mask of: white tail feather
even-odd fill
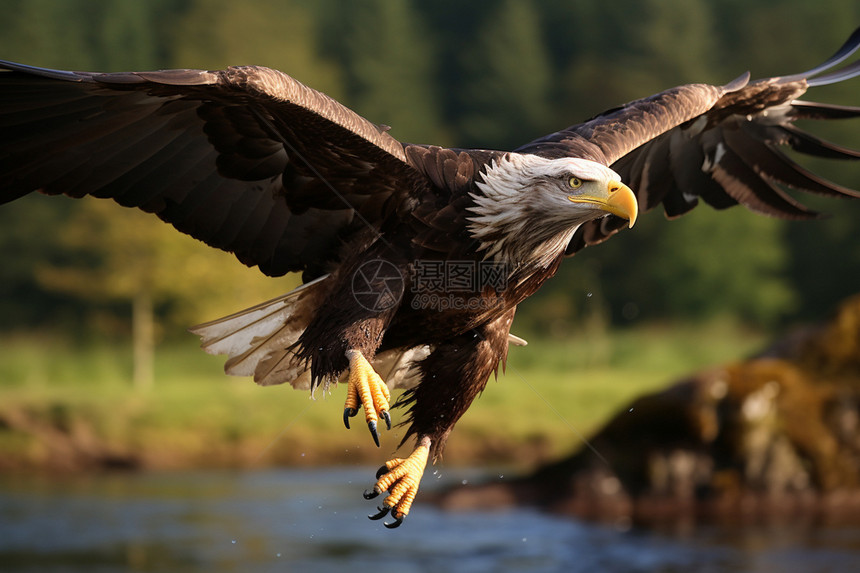
[[[420,371],[416,366],[418,362],[427,357],[432,351],[433,347],[426,345],[405,349],[394,349],[377,354],[371,362],[374,368],[390,389],[409,389],[420,383]]]
[[[326,289],[326,275],[301,286],[282,296],[220,319],[193,327],[189,331],[202,337],[201,347],[209,354],[226,354],[228,359],[225,365],[225,372],[230,375],[243,376],[254,376],[255,382],[262,385],[270,385],[296,381],[309,366],[298,361],[289,349],[297,340],[306,327],[318,303],[309,299],[322,299]],[[301,312],[303,303],[313,304],[312,308]]]
[[[228,375],[253,376],[256,383],[266,385],[289,383],[296,389],[311,389],[310,364],[296,358],[291,348],[301,335],[327,291],[326,275],[303,285],[284,295],[220,319],[192,327],[189,331],[201,337],[203,350],[212,355],[228,355],[224,370]],[[419,382],[419,372],[414,363],[428,356],[432,349],[426,345],[408,349],[395,349],[380,353],[370,362],[390,388],[410,388]],[[338,381],[345,381],[345,372]]]

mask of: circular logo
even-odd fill
[[[380,312],[390,309],[399,303],[404,291],[404,279],[400,271],[394,264],[382,259],[376,259],[366,262],[359,266],[354,273],[352,279],[352,294],[357,303],[364,308],[376,312]]]

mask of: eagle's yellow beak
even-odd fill
[[[598,195],[571,195],[567,198],[574,203],[586,203],[596,205],[603,210],[607,212],[629,221],[629,227],[633,227],[638,215],[638,203],[635,195],[629,187],[619,181],[613,180],[608,183],[604,193],[602,192]]]
[[[618,181],[610,181],[607,187],[608,197],[604,209],[610,213],[623,218],[629,221],[629,228],[632,228],[638,216],[638,204],[636,196],[628,186]]]

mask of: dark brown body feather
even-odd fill
[[[483,255],[468,228],[483,172],[509,152],[453,149],[405,144],[333,100],[276,71],[252,66],[213,72],[195,70],[102,74],[54,71],[0,62],[0,133],[0,204],[31,192],[112,198],[123,206],[141,208],[210,245],[234,253],[240,261],[272,276],[301,271],[306,281],[331,273],[322,290],[308,300],[326,299],[313,309],[300,309],[310,319],[294,350],[310,365],[314,381],[333,380],[347,367],[346,349],[358,349],[370,359],[375,353],[425,345],[433,350],[419,365],[420,383],[403,395],[412,417],[407,435],[430,436],[435,454],[439,454],[452,427],[507,356],[508,333],[517,305],[557,271],[562,255],[544,267],[520,260],[501,288],[482,286],[453,293],[453,302],[484,301],[473,308],[432,308],[410,282],[419,261],[482,263]],[[858,195],[803,170],[776,148],[784,144],[802,153],[855,160],[860,154],[802,132],[792,124],[796,119],[839,119],[860,116],[860,108],[798,102],[807,87],[846,79],[860,73],[857,63],[825,77],[819,74],[848,57],[860,44],[858,32],[832,58],[807,74],[748,83],[746,75],[725,86],[685,85],[629,104],[523,146],[514,153],[590,159],[612,167],[636,191],[641,210],[661,205],[670,218],[685,213],[701,200],[719,209],[738,204],[769,215],[804,219],[815,215],[784,193],[783,186],[826,195]],[[393,295],[398,303],[380,310],[356,304],[352,280],[367,261],[384,261],[404,279]],[[567,255],[608,238],[626,223],[609,215],[581,226],[567,247]]]

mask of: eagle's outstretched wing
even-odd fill
[[[406,159],[403,145],[378,127],[327,96],[278,71],[259,67],[238,67],[221,71],[181,70],[106,74],[54,71],[0,61],[0,204],[37,190],[50,194],[109,197],[126,206],[142,208],[214,247],[235,253],[242,262],[275,276],[294,271],[304,271],[306,280],[323,273],[349,235],[378,225],[392,207],[388,197],[416,174]]]
[[[272,276],[302,270],[306,281],[327,272],[336,261],[340,247],[361,230],[378,229],[394,211],[413,213],[416,246],[451,254],[461,242],[471,181],[497,153],[404,145],[348,108],[278,71],[257,67],[229,68],[223,71],[179,70],[104,74],[56,71],[0,62],[0,204],[37,189],[48,194],[111,197],[122,205],[144,209],[210,245],[236,254],[241,261]],[[819,75],[844,61],[860,47],[860,29],[827,62],[805,73],[749,83],[746,75],[724,86],[687,84],[609,111],[587,121],[529,143],[515,151],[552,157],[575,156],[610,164],[638,194],[641,210],[661,204],[671,218],[692,209],[700,199],[719,209],[739,203],[762,213],[794,219],[816,216],[784,192],[781,186],[830,195],[858,195],[806,171],[776,148],[784,144],[802,153],[856,159],[860,152],[827,143],[795,127],[794,120],[857,117],[860,108],[809,103],[796,100],[808,88],[860,75],[860,61],[826,75]],[[610,215],[583,225],[569,243],[568,254],[606,239],[626,224]],[[411,189],[447,190],[441,195],[427,194],[404,202]]]
[[[747,74],[724,86],[697,84],[681,86],[606,112],[590,120],[526,144],[517,151],[552,157],[573,156],[584,157],[610,165],[637,194],[641,211],[661,204],[669,218],[677,217],[695,207],[700,199],[717,209],[741,204],[754,211],[781,218],[804,219],[818,216],[786,193],[783,187],[822,195],[860,197],[860,193],[829,182],[803,168],[777,148],[782,145],[804,154],[842,159],[860,159],[860,152],[827,142],[799,129],[793,122],[804,119],[840,119],[860,116],[860,107],[838,106],[797,100],[810,87],[834,83],[860,75],[860,60],[826,75],[820,75],[848,59],[860,46],[859,28],[828,61],[804,73],[749,82]],[[590,244],[599,243],[627,225],[622,219],[611,216],[582,225],[566,250],[570,255]]]

